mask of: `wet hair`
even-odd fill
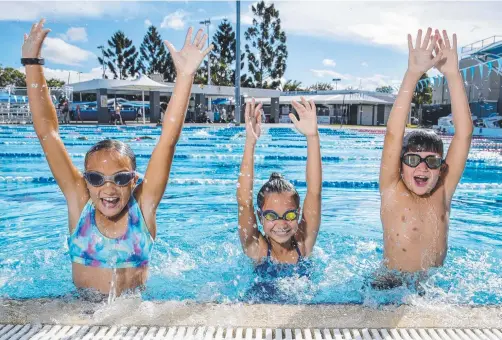
[[[273,172],[270,177],[268,181],[263,185],[258,193],[257,198],[257,205],[259,209],[262,209],[265,201],[265,195],[269,193],[278,193],[289,192],[293,193],[293,199],[298,207],[300,203],[300,197],[293,184],[288,181],[279,173]]]
[[[101,150],[112,150],[116,151],[121,155],[129,157],[132,167],[135,172],[136,168],[136,157],[133,151],[130,146],[123,142],[117,140],[107,139],[99,142],[92,146],[90,150],[86,153],[84,162],[84,166],[87,167],[87,163],[90,156],[94,153]]]
[[[443,143],[439,135],[433,131],[419,129],[413,131],[409,133],[404,137],[403,144],[401,152],[401,157],[408,152],[432,152],[437,153],[443,158]]]

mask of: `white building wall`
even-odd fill
[[[369,126],[373,124],[373,106],[371,105],[360,105],[359,109],[360,115],[360,120],[359,124],[362,125],[367,125]]]

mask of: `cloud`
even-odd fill
[[[75,70],[63,69],[53,69],[44,67],[44,74],[47,80],[52,78],[64,81],[66,83],[72,84],[73,83],[86,81],[94,79],[102,79],[102,70],[101,66],[93,68],[87,72],[80,72]],[[19,71],[25,74],[25,68],[20,66]],[[107,71],[106,74],[111,78],[113,78],[113,75]]]
[[[78,66],[90,59],[97,58],[95,54],[89,51],[84,50],[76,46],[70,44],[59,38],[53,38],[47,37],[45,40],[42,54],[46,59],[55,63],[67,65]]]
[[[458,36],[459,47],[493,35],[497,32],[502,31],[502,22],[499,11],[493,10],[493,6],[484,6],[476,2],[456,2],[454,11],[451,11],[452,2],[427,2],[426,6],[421,2],[347,2],[336,2],[326,1],[322,2],[304,1],[287,2],[283,1],[276,1],[275,6],[280,12],[283,29],[289,34],[304,36],[315,36],[330,39],[348,41],[355,44],[359,43],[388,46],[407,52],[407,33],[415,34],[419,28],[425,29],[429,26],[433,28],[446,29],[451,33],[455,32]]]
[[[325,66],[335,67],[336,66],[336,62],[334,60],[330,59],[324,59],[322,63],[323,63],[324,67]]]
[[[161,24],[161,28],[171,28],[175,30],[179,30],[184,29],[186,21],[185,17],[188,17],[188,13],[182,10],[177,10],[177,11],[164,17],[163,21]]]
[[[76,41],[87,42],[88,40],[86,29],[83,27],[70,27],[65,34],[60,35],[63,40],[72,41]]]
[[[140,13],[148,13],[151,9],[152,5],[144,2],[139,2],[135,1],[120,3],[113,1],[34,1],[30,2],[26,1],[6,1],[2,3],[2,11],[0,11],[0,21],[22,21],[34,22],[39,20],[43,17],[47,19],[49,23],[53,20],[63,20],[89,18],[98,18],[106,16],[113,17],[136,16]]]
[[[328,77],[334,78],[347,79],[347,75],[344,75],[335,71],[331,70],[325,70],[311,69],[310,71],[317,77],[321,78]]]
[[[368,90],[375,90],[376,87],[385,86],[392,86],[394,87],[400,85],[401,80],[397,79],[392,79],[391,77],[379,74],[375,74],[371,76],[367,77],[363,77],[357,76],[350,74],[343,74],[336,72],[332,70],[324,70],[313,69],[309,70],[318,78],[329,78],[327,79],[320,79],[320,81],[324,81],[331,82],[333,78],[340,78],[341,80],[337,85],[337,89],[345,89],[351,87],[355,89]]]
[[[144,22],[145,27],[147,27],[147,28],[151,26],[152,26],[152,22],[148,19],[147,18]]]
[[[368,67],[369,66],[367,62],[363,61],[361,64],[361,66],[366,67]]]

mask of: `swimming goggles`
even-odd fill
[[[443,163],[444,162],[442,158],[435,155],[430,155],[424,158],[417,154],[407,154],[402,157],[402,162],[408,166],[413,167],[413,168],[417,167],[420,163],[425,162],[425,163],[429,169],[436,169],[440,168]]]
[[[106,176],[98,172],[89,171],[91,172],[84,172],[84,177],[89,184],[96,187],[102,186],[106,182],[111,182],[119,186],[125,186],[133,180],[135,176],[135,172],[120,172],[110,176]]]
[[[293,210],[289,210],[284,213],[282,217],[279,216],[276,212],[272,210],[268,210],[261,212],[261,216],[263,217],[268,221],[274,221],[278,220],[293,221],[298,219],[298,211],[299,210],[295,209]]]

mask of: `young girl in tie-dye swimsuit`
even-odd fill
[[[167,110],[159,141],[152,154],[143,181],[138,184],[135,156],[130,147],[119,141],[107,140],[97,143],[87,154],[85,160],[85,170],[83,174],[74,166],[59,135],[57,115],[51,102],[40,59],[41,45],[50,30],[44,28],[44,19],[32,26],[30,34],[26,35],[22,50],[23,63],[25,64],[30,108],[32,112],[34,126],[52,172],[67,201],[70,233],[69,251],[72,262],[73,281],[78,288],[92,288],[104,293],[110,292],[112,280],[116,294],[142,285],[146,282],[148,263],[156,233],[156,211],[166,187],[176,145],[180,135],[195,73],[201,62],[212,47],[202,50],[207,39],[200,29],[192,43],[192,28],[188,32],[183,49],[179,52],[169,43],[165,42],[175,64],[177,75],[175,88]]]

